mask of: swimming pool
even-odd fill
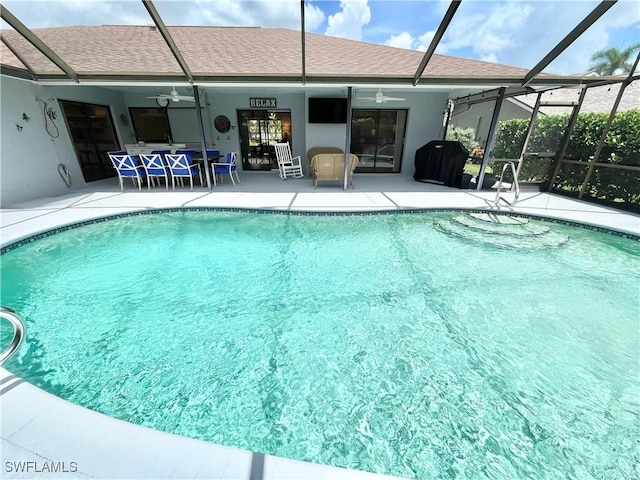
[[[637,459],[639,348],[638,318],[639,242],[589,230],[516,217],[501,217],[499,226],[483,215],[456,213],[314,216],[205,211],[176,211],[151,215],[129,216],[67,230],[11,250],[2,256],[2,303],[19,311],[27,321],[27,340],[16,357],[4,366],[40,387],[73,402],[131,422],[200,439],[297,459],[415,478],[491,478],[632,477]]]

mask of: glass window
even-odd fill
[[[130,115],[132,119],[136,140],[149,143],[173,143],[173,138],[170,126],[167,109],[165,108],[129,108]]]
[[[105,106],[60,100],[59,102],[62,107],[65,116],[65,120],[74,146],[84,179],[87,182],[105,179],[117,175],[108,156],[108,152],[120,149],[109,107]]]

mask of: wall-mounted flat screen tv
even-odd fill
[[[347,114],[347,98],[308,98],[308,107],[309,123],[346,124]]]

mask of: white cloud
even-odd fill
[[[428,31],[418,37],[418,44],[415,49],[419,51],[426,51],[434,37],[436,32],[434,31]],[[441,40],[435,49],[435,53],[442,54],[448,54],[448,46]]]
[[[408,49],[413,49],[414,43],[416,39],[407,32],[403,32],[398,35],[392,35],[389,39],[384,42],[385,45],[399,48]]]
[[[480,56],[480,60],[488,62],[497,63],[497,58],[495,54],[494,52],[490,53],[489,54]]]
[[[409,32],[403,32],[398,35],[393,35],[383,43],[386,45],[401,48],[415,50],[423,52],[427,50],[432,40],[435,35],[435,31],[429,31],[417,37],[413,37]],[[436,48],[436,53],[445,54],[447,50],[447,47],[441,43]]]
[[[526,22],[534,9],[531,5],[524,3],[502,3],[498,5],[482,2],[484,9],[479,11],[461,12],[463,16],[456,16],[445,35],[443,43],[449,51],[467,47],[471,47],[475,54],[482,55],[496,54],[501,51],[518,45],[520,36],[525,28],[532,26]]]
[[[154,4],[165,24],[170,25],[197,25],[279,27],[300,30],[300,2],[296,0],[265,1],[261,0],[208,0],[170,1],[156,0]],[[106,24],[119,25],[126,24],[145,25],[153,21],[140,1],[72,0],[56,1],[52,0],[16,1],[9,0],[2,4],[30,28],[73,25],[99,25]],[[316,4],[307,1],[305,5],[305,29],[310,32],[317,29],[324,23],[325,15]]]
[[[328,26],[325,32],[326,35],[352,39],[357,40],[362,40],[362,27],[371,21],[371,12],[368,4],[368,0],[340,0],[340,11],[328,17]]]
[[[277,2],[224,0],[196,0],[195,5],[187,2],[167,2],[165,8],[168,12],[169,8],[184,10],[185,5],[190,5],[188,11],[188,19],[182,21],[181,24],[190,25],[216,25],[276,27],[300,30],[301,26],[300,3],[296,0],[278,0]],[[306,2],[305,9],[305,31],[312,31],[320,27],[324,20],[325,15],[320,8],[310,2]]]
[[[152,21],[142,4],[137,5],[130,2],[122,2],[87,0],[71,0],[65,1],[43,0],[41,1],[4,1],[3,5],[29,28],[42,28],[60,26],[83,25],[121,24],[135,24],[144,25]]]

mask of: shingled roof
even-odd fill
[[[281,28],[188,26],[167,27],[194,76],[215,77],[300,77],[302,68],[300,32]],[[161,75],[182,75],[182,71],[156,26],[76,26],[38,29],[32,31],[80,75],[137,75],[151,77]],[[310,33],[305,36],[306,75],[321,77],[378,78],[412,78],[423,56],[421,52]],[[527,73],[525,69],[493,63],[435,54],[431,59],[422,77],[460,77],[521,78]],[[3,37],[37,76],[64,75],[57,67],[15,31],[3,31]],[[24,65],[2,44],[0,63],[11,67],[25,69]]]

